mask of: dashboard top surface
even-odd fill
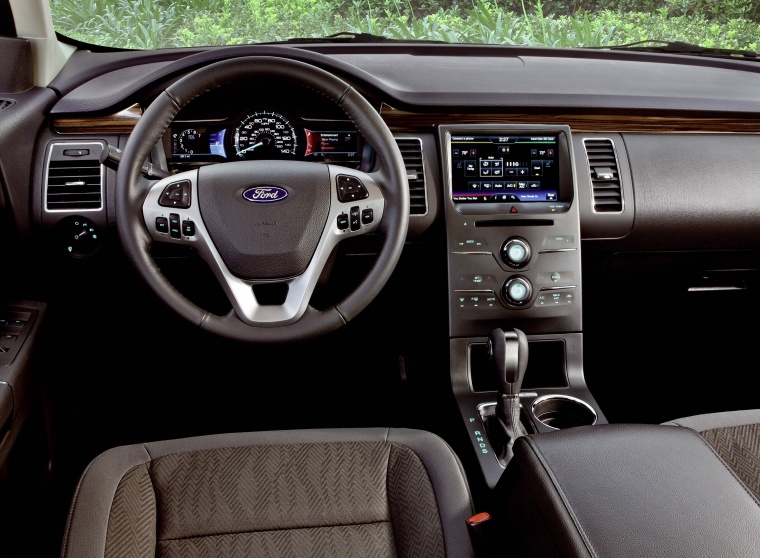
[[[168,53],[158,53],[154,57],[133,53],[108,54],[78,53],[73,57],[70,71],[50,84],[64,95],[52,110],[53,115],[102,112],[124,107],[137,99],[141,93],[162,85],[195,68],[230,57],[268,55],[295,58],[337,73],[357,86],[401,108],[415,106],[420,108],[457,107],[469,110],[490,107],[510,107],[528,109],[577,109],[731,112],[760,112],[760,100],[756,93],[760,86],[760,66],[755,63],[687,58],[656,54],[613,53],[556,49],[517,50],[445,46],[412,48],[405,51],[394,48],[355,49],[351,53],[343,49],[326,55],[294,47],[258,46],[212,49],[167,61]]]

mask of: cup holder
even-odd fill
[[[597,415],[591,406],[581,400],[574,397],[563,395],[545,395],[536,399],[531,406],[531,412],[537,421],[550,428],[557,430],[574,427],[592,425],[597,422]]]

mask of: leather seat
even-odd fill
[[[439,437],[420,431],[397,429],[334,429],[230,434],[192,438],[119,447],[101,454],[85,470],[73,499],[63,545],[62,557],[252,557],[341,556],[474,557],[464,520],[474,512],[462,466],[450,448]]]

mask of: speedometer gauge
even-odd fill
[[[237,156],[241,158],[272,158],[291,157],[295,155],[297,146],[297,138],[295,130],[289,121],[280,114],[272,112],[256,112],[243,118],[236,128],[234,134],[234,145]]]

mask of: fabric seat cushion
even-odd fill
[[[143,446],[145,454],[136,462],[119,458],[131,453],[139,454],[139,447],[118,448],[99,457],[84,475],[72,508],[63,556],[75,556],[74,549],[81,546],[77,537],[94,537],[104,557],[233,557],[356,556],[442,557],[456,545],[456,555],[472,555],[460,539],[453,544],[451,528],[465,538],[464,519],[473,511],[459,461],[442,441],[431,434],[417,431],[370,429],[246,434],[171,441]],[[80,508],[95,495],[89,484],[105,489],[115,484],[105,526],[101,520],[97,527],[106,533],[99,538],[94,528],[82,528],[88,514]],[[455,498],[438,493],[453,489]],[[453,515],[448,507],[453,504],[457,509]],[[456,515],[461,527],[451,520]]]
[[[760,410],[745,410],[692,416],[671,421],[663,424],[681,426],[691,428],[699,433],[755,496],[760,500]]]

